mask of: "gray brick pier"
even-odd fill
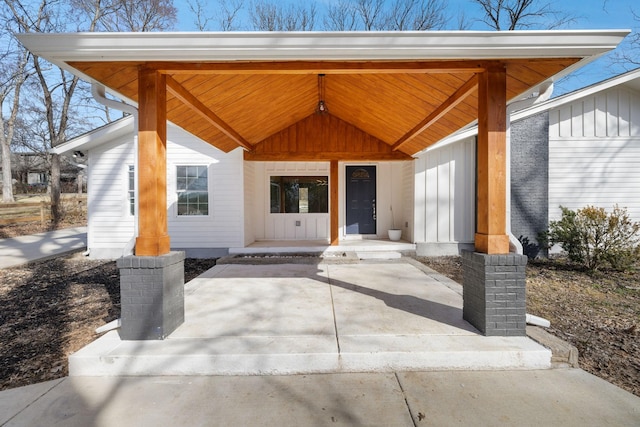
[[[121,258],[116,262],[120,271],[121,311],[122,324],[120,330],[122,340],[160,340],[165,338],[184,322],[184,252],[171,252],[167,254],[155,257],[151,256],[129,256]]]
[[[525,271],[527,260],[526,256],[517,254],[491,255],[467,251],[463,251],[462,257],[463,265],[463,318],[487,336],[526,336],[526,318]]]

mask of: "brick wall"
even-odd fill
[[[540,250],[537,234],[548,229],[549,148],[549,120],[548,111],[539,114],[511,123],[511,221],[513,234],[522,241],[526,256],[534,257],[537,255],[546,256],[545,252]]]

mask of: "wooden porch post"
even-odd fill
[[[330,236],[330,245],[335,246],[339,244],[339,234],[338,230],[339,226],[339,184],[338,180],[339,172],[339,164],[337,160],[332,160],[330,163]]]
[[[478,100],[477,187],[477,230],[475,236],[475,251],[490,254],[509,254],[509,239],[506,233],[506,70],[503,64],[495,64],[479,75]]]
[[[138,164],[139,202],[138,223],[139,229],[135,250],[136,256],[157,256],[169,253],[170,249],[170,240],[167,227],[166,176],[166,76],[153,70],[142,67],[139,70],[139,123]]]

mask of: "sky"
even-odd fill
[[[640,5],[637,5],[637,0],[571,0],[563,2],[551,2],[557,9],[575,17],[574,21],[563,28],[570,29],[623,29],[636,30],[640,29],[640,20],[635,20],[631,11],[633,7],[637,14],[640,15]],[[621,65],[612,63],[611,57],[616,53],[612,53],[602,57],[573,73],[556,84],[553,96],[557,96],[615,76],[636,67],[631,64]],[[194,15],[190,11],[186,0],[176,0],[175,4],[179,11],[178,31],[192,31],[196,29]],[[458,11],[464,11],[466,16],[471,18],[480,16],[480,10],[471,4],[471,0],[446,0],[453,14],[458,15]],[[318,6],[318,16],[315,21],[322,21],[323,6],[337,0],[317,0]],[[479,21],[472,22],[468,29],[475,30],[487,30],[486,25]],[[291,0],[261,0],[267,2],[288,5],[298,3]],[[629,35],[616,51],[623,49],[629,44]],[[451,29],[456,29],[457,22],[450,22]],[[203,3],[216,4],[216,0],[208,0]],[[252,0],[244,0],[245,5],[249,4]],[[637,49],[637,55],[640,56],[640,45]],[[210,30],[218,30],[213,26]]]

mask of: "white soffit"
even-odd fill
[[[545,58],[584,57],[598,55],[615,48],[630,31],[626,30],[559,30],[555,31],[501,31],[373,32],[220,32],[136,33],[72,33],[52,34],[34,33],[18,35],[22,43],[33,53],[56,63],[74,61],[220,61],[243,60],[396,60]]]

